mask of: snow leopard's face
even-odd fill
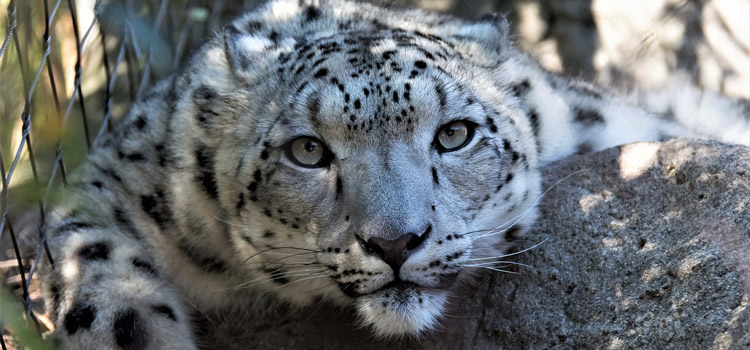
[[[384,30],[375,34],[351,32],[289,45],[269,46],[260,51],[272,58],[262,69],[243,53],[247,45],[266,45],[262,38],[249,37],[230,27],[226,36],[229,61],[237,79],[246,83],[229,89],[252,89],[242,115],[226,137],[223,159],[226,176],[221,187],[237,189],[224,206],[236,212],[242,224],[233,226],[233,239],[244,264],[255,273],[263,272],[270,288],[290,299],[305,302],[317,297],[354,303],[363,321],[381,335],[415,334],[435,325],[456,282],[477,266],[494,266],[489,257],[501,254],[509,234],[534,218],[534,210],[527,210],[538,196],[538,175],[534,167],[533,143],[520,136],[529,127],[513,117],[513,97],[486,77],[491,71],[461,57],[454,44],[437,37],[412,32]],[[477,55],[484,50],[475,46]]]

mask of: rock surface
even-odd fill
[[[536,248],[517,256],[516,261],[536,267],[516,269],[519,274],[486,273],[454,299],[440,329],[419,339],[382,341],[371,338],[365,329],[356,329],[352,312],[323,305],[298,311],[284,306],[273,306],[266,315],[224,316],[211,315],[199,327],[206,330],[201,340],[207,349],[486,349],[750,349],[750,154],[750,148],[696,140],[676,140],[663,143],[639,143],[572,158],[550,165],[545,171],[546,187],[565,177],[551,189],[541,203],[542,217],[535,229],[519,242],[519,250],[549,239]]]

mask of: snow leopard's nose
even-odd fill
[[[426,229],[422,234],[418,235],[414,233],[407,233],[393,240],[384,239],[379,237],[370,237],[364,244],[365,249],[369,252],[377,255],[387,264],[393,269],[395,275],[398,277],[400,268],[408,258],[411,253],[420,247],[429,235],[432,229],[432,225],[428,225]]]

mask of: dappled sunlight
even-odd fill
[[[675,209],[677,210],[672,210],[665,213],[663,217],[666,221],[673,220],[678,220],[683,217],[683,211],[680,209]]]
[[[682,260],[679,264],[677,272],[679,278],[688,278],[690,274],[694,272],[698,268],[699,268],[701,263],[707,259],[704,258],[702,259],[694,255]]]
[[[609,344],[607,348],[609,350],[615,350],[624,349],[625,345],[625,342],[617,337],[612,337]]]
[[[657,245],[653,242],[647,241],[645,242],[644,242],[642,247],[640,251],[640,253],[647,253],[657,249]]]
[[[658,265],[652,265],[644,270],[641,276],[641,279],[645,282],[650,282],[655,279],[663,275],[664,271],[663,267]]]
[[[621,150],[621,154],[619,158],[619,167],[621,179],[628,181],[637,178],[647,171],[651,166],[655,165],[658,158],[658,153],[661,147],[659,143],[644,142],[622,146]]]
[[[736,308],[733,311],[728,323],[729,327],[736,329],[741,327],[741,323],[748,321],[744,320],[750,308],[750,296],[746,294],[743,296],[741,304]],[[727,331],[726,331],[715,338],[713,349],[731,349],[731,346],[735,343],[731,334]]]
[[[589,213],[593,208],[601,203],[605,203],[612,199],[613,195],[610,191],[606,190],[602,190],[604,191],[583,196],[579,201],[580,209],[585,213]]]
[[[606,237],[601,240],[601,242],[603,247],[608,250],[619,250],[625,245],[625,241],[621,238],[617,237]]]
[[[621,220],[614,220],[609,222],[607,226],[612,230],[616,230],[623,229],[627,227],[631,220],[628,218]]]

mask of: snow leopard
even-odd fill
[[[473,22],[417,10],[392,9],[341,0],[273,0],[227,24],[172,75],[155,84],[108,133],[99,138],[82,166],[54,196],[45,235],[55,263],[43,265],[43,286],[47,310],[57,328],[56,335],[66,349],[197,349],[190,316],[197,310],[249,307],[249,300],[268,294],[294,306],[323,301],[352,307],[376,337],[413,336],[434,328],[440,321],[449,295],[486,263],[505,253],[538,217],[536,206],[542,194],[539,168],[554,160],[630,142],[699,135],[680,121],[680,114],[710,108],[733,115],[743,114],[740,102],[717,99],[691,99],[679,105],[641,106],[604,88],[546,71],[513,44],[505,18],[494,14]],[[704,135],[742,144],[750,144],[748,129],[736,128],[722,135]]]

